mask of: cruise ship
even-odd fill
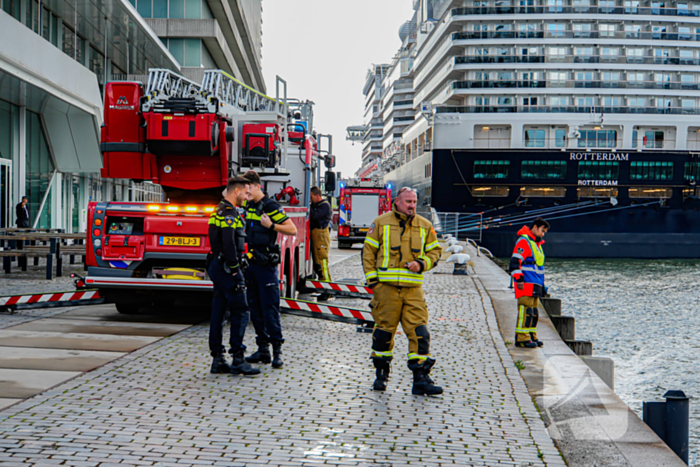
[[[434,220],[446,229],[474,239],[497,256],[510,256],[518,228],[540,215],[551,223],[545,250],[549,257],[700,258],[700,202],[696,185],[700,170],[700,1],[590,0],[414,0],[414,16],[398,31],[403,45],[389,63],[371,66],[364,89],[366,113],[362,132],[354,131],[363,144],[363,164],[355,176],[383,178],[386,183],[417,188],[421,208],[432,211]]]

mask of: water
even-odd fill
[[[662,395],[669,389],[681,389],[691,398],[690,443],[690,465],[700,467],[700,360],[697,353],[700,348],[700,260],[547,260],[547,282],[552,296],[562,299],[562,314],[576,317],[576,338],[593,341],[593,355],[613,357],[615,364],[615,391],[641,418],[643,400],[663,400]]]

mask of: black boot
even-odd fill
[[[379,391],[385,391],[387,387],[388,377],[389,379],[391,360],[389,359],[373,358],[373,362],[376,369],[376,379],[373,385],[373,389]]]
[[[258,350],[254,353],[244,359],[249,363],[257,363],[268,364],[272,362],[269,346],[269,344],[264,344],[262,345],[258,344]]]
[[[210,372],[213,374],[217,374],[228,373],[232,370],[224,355],[223,354],[213,355],[213,360]]]
[[[283,367],[284,363],[282,359],[282,342],[273,342],[272,345],[273,352],[272,367],[278,369]],[[269,353],[268,356],[269,358]]]
[[[233,360],[231,367],[231,374],[241,374],[247,376],[256,375],[261,373],[260,369],[253,367],[248,363],[246,361],[244,357],[244,351],[240,350],[232,354]]]
[[[436,361],[432,358],[428,358],[421,364],[418,359],[409,360],[408,367],[413,373],[413,381],[412,394],[417,395],[438,395],[443,393],[443,389],[435,384],[429,376],[429,374]]]

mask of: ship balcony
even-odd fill
[[[492,39],[595,39],[620,40],[677,41],[700,41],[700,34],[686,32],[621,31],[607,31],[603,34],[598,31],[578,31],[564,30],[530,31],[500,30],[495,31],[465,31],[453,33],[451,39],[454,45],[468,45],[462,42],[468,41]]]
[[[578,80],[556,80],[536,79],[534,80],[470,80],[456,81],[451,84],[451,90],[464,89],[528,89],[551,88],[616,89],[628,89],[637,90],[641,89],[654,90],[671,90],[694,91],[700,90],[700,84],[696,83],[676,82],[642,81],[618,81],[588,80],[584,81]]]
[[[486,65],[493,64],[550,63],[593,63],[608,64],[660,65],[700,66],[700,59],[687,57],[665,57],[643,56],[605,55],[588,55],[560,54],[558,55],[490,55],[462,56],[454,57],[455,69],[462,70],[470,70],[474,68],[466,65],[484,64]]]
[[[684,7],[679,8],[618,6],[602,6],[586,5],[576,6],[550,5],[536,6],[480,6],[455,8],[451,10],[451,15],[454,20],[459,20],[463,17],[493,15],[497,16],[504,15],[521,15],[534,14],[541,15],[554,14],[559,15],[564,14],[609,15],[656,16],[687,17],[700,17],[700,8],[691,9]]]
[[[446,114],[451,113],[455,114],[512,113],[541,113],[602,114],[629,114],[652,115],[700,115],[700,109],[696,108],[640,106],[636,107],[626,106],[587,106],[565,105],[531,105],[527,106],[507,105],[488,105],[454,106],[445,105],[436,108],[436,113],[441,114]]]

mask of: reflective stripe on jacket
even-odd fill
[[[523,296],[536,297],[540,297],[544,295],[545,285],[545,268],[544,268],[545,256],[542,247],[543,241],[537,242],[535,236],[526,225],[518,231],[519,238],[515,246],[511,259],[509,269],[514,281],[524,283],[523,291],[515,287],[515,293],[516,299]]]
[[[380,281],[392,285],[406,287],[417,287],[422,285],[424,278],[423,273],[435,267],[439,261],[442,251],[431,223],[426,219],[418,215],[410,218],[393,210],[376,218],[366,237],[363,252],[363,266],[366,278],[369,283]],[[415,260],[423,266],[419,273],[412,273],[405,265]]]

